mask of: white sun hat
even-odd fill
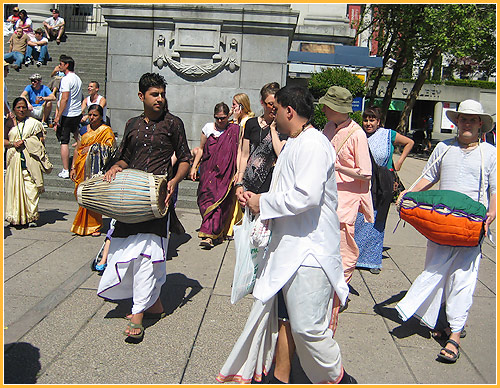
[[[481,133],[485,133],[490,131],[493,127],[493,121],[492,116],[484,112],[482,105],[477,101],[470,99],[461,102],[456,112],[450,110],[446,111],[446,115],[453,124],[457,125],[458,118],[459,114],[479,115],[482,121]]]

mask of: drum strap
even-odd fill
[[[416,185],[425,175],[434,165],[440,161],[452,146],[453,145],[449,145],[447,149],[430,165],[426,168],[423,172],[416,180],[408,189],[407,191],[410,192]]]

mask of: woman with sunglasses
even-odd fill
[[[197,175],[197,167],[201,160],[198,190],[198,204],[202,218],[202,223],[198,235],[202,240],[199,245],[206,249],[210,249],[224,238],[232,217],[235,203],[233,185],[233,180],[236,170],[236,161],[238,149],[239,125],[229,122],[229,107],[222,102],[216,105],[214,109],[214,116],[215,122],[207,123],[202,130],[199,150],[196,154],[190,173],[190,178],[194,181]]]
[[[37,226],[35,222],[39,218],[38,205],[40,193],[44,192],[43,172],[50,173],[52,166],[48,159],[45,148],[41,140],[44,135],[44,129],[40,121],[30,117],[27,102],[23,97],[18,97],[13,101],[14,125],[4,134],[4,147],[6,151],[5,200],[5,219],[13,226]]]
[[[111,156],[116,146],[114,133],[111,128],[103,123],[103,108],[97,104],[92,104],[88,109],[89,124],[80,128],[80,134],[74,151],[73,162],[70,171],[70,177],[75,183],[75,196],[80,183],[98,173],[102,170],[105,164]],[[102,215],[80,206],[74,220],[71,230],[75,234],[83,236],[90,235],[94,237],[100,236],[102,225]]]

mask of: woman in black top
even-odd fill
[[[278,156],[287,138],[277,133],[275,124],[274,95],[280,88],[278,83],[273,82],[264,85],[260,92],[261,98],[261,105],[263,106],[264,112],[262,116],[250,119],[246,122],[239,164],[236,179],[236,195],[240,203],[244,202],[243,195],[243,191],[250,191],[257,194],[269,191],[272,176],[272,172]]]

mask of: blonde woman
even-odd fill
[[[243,144],[243,138],[245,131],[245,126],[248,119],[255,117],[254,113],[251,109],[250,100],[247,94],[243,93],[239,93],[233,96],[231,111],[233,116],[233,122],[239,124],[240,128],[239,136],[238,149],[236,164],[237,168],[240,164],[240,162]],[[231,222],[226,233],[228,239],[232,239],[233,233],[233,225],[240,221],[243,215],[239,201],[236,204]],[[235,183],[238,178],[237,174],[235,177]]]

